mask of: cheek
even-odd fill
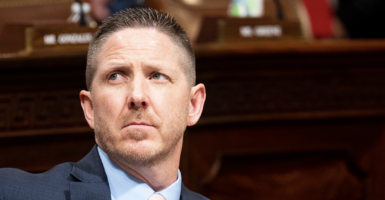
[[[189,104],[189,95],[190,95],[185,89],[183,90],[180,88],[166,88],[168,89],[164,89],[154,90],[152,93],[151,102],[153,106],[153,108],[157,115],[161,117],[163,119],[173,119],[176,117],[180,118],[184,115],[187,115],[186,111],[187,112]]]
[[[97,104],[95,108],[99,116],[109,121],[117,118],[119,114],[124,103],[124,100],[123,95],[117,95],[117,92],[113,92],[109,91],[111,92],[106,92],[100,93],[97,97]]]

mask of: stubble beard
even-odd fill
[[[135,146],[129,145],[122,145],[122,141],[115,141],[113,140],[115,135],[115,140],[119,130],[109,127],[105,120],[102,117],[95,114],[95,136],[99,146],[112,158],[126,165],[131,165],[139,167],[143,167],[155,165],[165,159],[174,152],[178,143],[182,137],[186,127],[186,118],[179,115],[170,120],[175,123],[164,124],[164,127],[158,132],[162,138],[163,146],[158,148],[146,145]],[[142,109],[138,109],[130,114],[123,116],[119,121],[115,127],[119,128],[121,125],[134,118],[138,120],[145,120],[149,121],[153,124],[158,124],[155,121],[153,116]],[[146,138],[146,133],[136,130],[129,130],[128,135],[131,140],[141,141]],[[118,146],[114,143],[117,142]]]

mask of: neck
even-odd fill
[[[175,182],[177,179],[178,172],[181,152],[182,148],[183,139],[181,139],[176,146],[173,152],[169,152],[171,154],[161,161],[155,164],[147,166],[141,166],[139,167],[128,163],[122,162],[118,159],[110,157],[112,160],[124,170],[137,178],[141,180],[152,188],[156,192],[158,192],[165,189]]]

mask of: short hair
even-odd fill
[[[127,28],[153,28],[169,36],[172,41],[176,42],[176,44],[184,49],[187,60],[183,67],[188,81],[191,86],[195,85],[196,76],[195,67],[195,55],[190,41],[186,33],[173,17],[166,13],[149,8],[129,8],[114,14],[106,19],[98,29],[89,45],[88,55],[87,55],[86,78],[86,83],[88,91],[92,89],[92,84],[97,65],[97,61],[98,53],[104,44],[112,34]]]

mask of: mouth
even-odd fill
[[[144,122],[132,122],[130,123],[125,126],[125,128],[128,127],[154,127],[154,126],[148,123]]]

